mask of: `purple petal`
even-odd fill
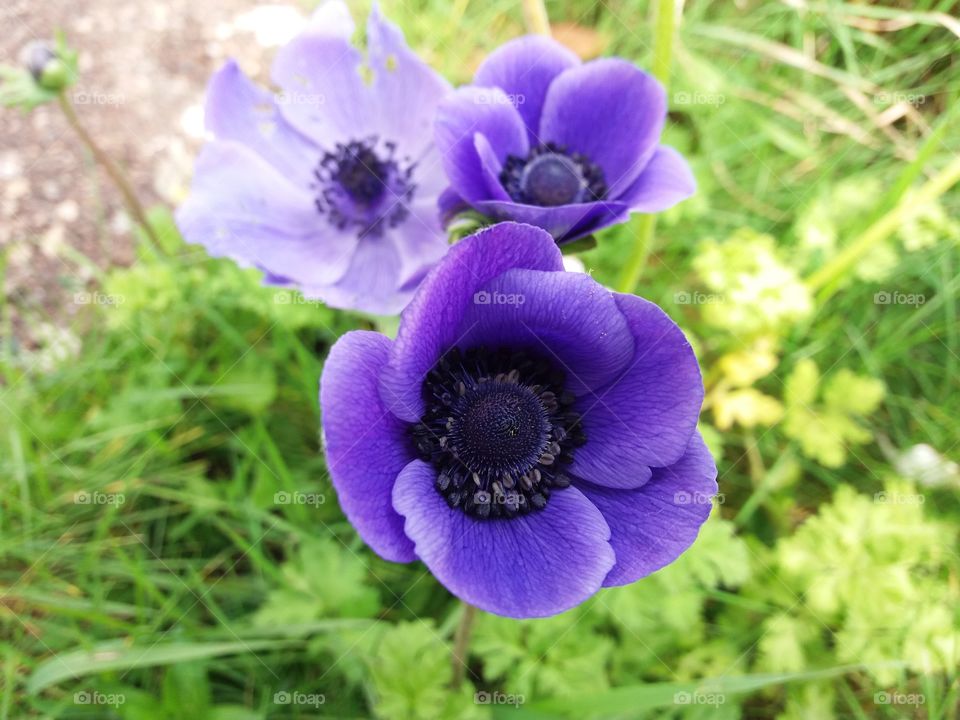
[[[499,175],[503,166],[485,135],[478,133],[474,135],[475,150],[480,161],[480,170],[487,189],[487,196],[494,200],[510,202],[510,197],[499,180]]]
[[[704,393],[699,367],[692,349],[679,327],[656,305],[636,296],[616,294],[616,302],[625,317],[635,340],[635,355],[620,375],[607,386],[577,401],[588,442],[576,450],[572,471],[579,477],[601,485],[621,487],[633,477],[640,483],[648,471],[646,466],[661,467],[675,463],[684,452],[695,429]]]
[[[610,291],[585,274],[548,272],[529,270],[510,270],[481,286],[484,295],[467,308],[461,323],[462,334],[458,344],[465,348],[480,346],[495,347],[526,348],[543,357],[566,375],[565,387],[578,396],[598,388],[620,375],[634,354],[634,339]]]
[[[540,137],[584,154],[603,169],[610,197],[615,198],[638,176],[655,150],[665,121],[667,106],[664,89],[655,79],[625,60],[608,58],[590,62],[564,72],[553,81],[547,94],[541,117]]]
[[[401,152],[417,157],[432,143],[433,125],[437,103],[451,90],[447,81],[419,58],[408,46],[400,29],[385,19],[375,4],[368,18],[367,35],[369,65],[373,73],[373,86],[379,102],[379,114],[382,136],[401,142]]]
[[[512,268],[559,271],[563,269],[561,253],[549,235],[538,228],[506,222],[483,230],[457,243],[427,276],[413,299],[403,312],[392,357],[381,376],[381,395],[396,416],[414,423],[423,415],[422,381],[442,353],[458,342],[463,314],[472,304],[475,291],[495,277]]]
[[[323,0],[314,12],[308,22],[307,32],[312,32],[338,36],[349,40],[355,31],[355,26],[347,4],[341,0]]]
[[[234,61],[230,60],[213,77],[208,86],[205,108],[205,126],[220,140],[234,140],[249,147],[269,162],[287,178],[302,189],[308,188],[312,180],[313,170],[322,153],[318,147],[292,127],[283,117],[272,94],[258,87],[247,78]]]
[[[510,201],[485,200],[474,203],[477,210],[498,220],[509,220],[530,224],[547,230],[558,243],[564,243],[589,234],[601,228],[625,220],[629,211],[628,205],[618,202],[598,202],[545,207],[517,203]]]
[[[501,88],[513,101],[527,129],[529,145],[534,146],[540,143],[538,136],[541,112],[550,83],[563,71],[581,64],[576,55],[562,45],[551,39],[540,35],[530,35],[506,42],[488,56],[479,67],[474,78],[474,85]]]
[[[681,154],[672,148],[660,145],[657,149],[639,176],[617,201],[627,205],[634,211],[649,213],[660,212],[693,195],[696,189],[696,182],[686,161]]]
[[[413,545],[403,532],[403,520],[392,507],[391,497],[397,476],[414,455],[405,427],[381,404],[377,387],[377,376],[388,358],[391,341],[377,332],[355,331],[343,335],[331,349],[321,376],[320,401],[323,414],[323,432],[328,468],[343,511],[365,542],[382,557],[395,562],[409,562],[415,559]]]
[[[553,493],[545,509],[508,520],[479,520],[449,507],[434,486],[436,471],[424,462],[416,459],[401,472],[394,489],[393,506],[405,518],[404,531],[415,544],[416,554],[444,586],[463,601],[495,614],[521,618],[550,616],[576,606],[596,592],[614,563],[614,555],[608,543],[609,530],[600,512],[574,487]]]
[[[673,562],[694,542],[701,526],[710,514],[712,507],[711,499],[717,492],[717,471],[715,463],[698,431],[692,437],[684,455],[672,466],[654,469],[652,477],[643,487],[635,490],[618,490],[581,483],[576,485],[601,512],[611,529],[611,542],[616,555],[616,564],[604,581],[604,587],[631,583]]]
[[[526,156],[529,148],[522,120],[503,92],[496,88],[465,87],[459,89],[446,98],[438,107],[435,130],[435,138],[445,171],[455,191],[470,203],[490,197],[481,162],[474,140],[476,134],[484,135],[497,160],[502,163],[508,155]]]
[[[301,132],[326,148],[330,148],[336,143],[377,134],[379,115],[375,94],[361,76],[362,56],[345,38],[330,34],[307,32],[296,37],[278,51],[272,69],[272,81],[283,90],[278,99],[281,111],[286,119]]]
[[[211,255],[232,257],[246,264],[257,265],[269,273],[285,276],[303,283],[330,283],[341,277],[349,266],[356,244],[356,237],[335,231],[315,209],[313,197],[302,188],[292,184],[262,157],[239,143],[218,141],[205,145],[197,161],[190,196],[177,212],[178,225],[187,242],[203,244]]]

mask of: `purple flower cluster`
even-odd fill
[[[717,467],[695,427],[704,393],[696,357],[680,329],[658,307],[635,296],[613,293],[585,274],[564,272],[559,245],[626,219],[630,211],[660,211],[691,195],[695,183],[683,157],[659,143],[666,114],[665,92],[655,80],[624,60],[604,59],[582,64],[572,53],[545,37],[527,37],[505,44],[480,66],[473,85],[455,91],[409,50],[401,33],[374,9],[368,21],[366,56],[349,43],[354,27],[342,0],[330,0],[314,16],[308,29],[279,52],[271,73],[279,95],[259,88],[230,62],[210,82],[205,119],[213,139],[200,154],[190,197],[177,213],[185,239],[264,272],[268,283],[293,286],[336,307],[402,315],[396,340],[374,332],[348,332],[333,346],[324,368],[320,396],[327,464],[344,512],[366,542],[386,560],[421,561],[458,598],[491,612],[514,617],[541,617],[571,608],[605,586],[628,584],[672,562],[692,543],[710,511]],[[467,207],[500,222],[449,247],[442,224]]]
[[[604,586],[628,584],[670,563],[692,543],[710,511],[717,467],[695,427],[704,392],[697,361],[681,330],[655,305],[632,295],[612,293],[585,274],[564,272],[560,251],[548,233],[528,225],[501,223],[459,242],[430,273],[402,315],[396,341],[366,330],[346,333],[331,350],[321,381],[324,441],[330,473],[344,512],[367,543],[384,558],[398,562],[423,561],[440,582],[464,601],[498,614],[516,617],[547,616],[575,606]]]

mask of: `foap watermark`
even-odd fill
[[[491,292],[483,290],[475,293],[473,297],[474,304],[479,305],[523,305],[525,301],[525,295],[517,293],[511,293]]]
[[[693,492],[679,491],[674,494],[674,503],[677,505],[688,505],[723,504],[725,501],[725,496],[722,492],[714,495],[697,491]]]
[[[119,294],[81,291],[74,294],[74,303],[80,305],[92,305],[117,306],[125,303],[125,296]]]
[[[916,307],[925,304],[925,295],[918,293],[905,293],[897,290],[891,291],[882,290],[875,293],[873,299],[874,305],[902,305]]]
[[[921,505],[925,503],[925,495],[917,493],[905,493],[894,491],[886,491],[875,492],[874,499],[875,503],[879,504],[898,505]]]
[[[674,694],[673,702],[677,705],[701,705],[717,707],[725,703],[726,699],[724,693],[714,692],[697,691],[679,691]]]
[[[915,107],[922,105],[926,102],[926,95],[918,93],[900,92],[888,92],[884,91],[874,95],[874,103],[885,105],[905,103]]]
[[[74,493],[73,500],[74,504],[83,505],[110,505],[117,506],[122,505],[125,501],[125,495],[122,493],[108,493],[97,491],[90,492],[88,491],[79,491]]]
[[[73,700],[75,705],[100,705],[105,706],[118,707],[124,704],[126,700],[124,693],[103,693],[96,691],[79,691],[74,693]]]
[[[474,98],[475,103],[479,105],[510,105],[514,107],[518,107],[525,104],[525,95],[521,94],[480,92],[476,94]]]
[[[510,705],[517,707],[525,703],[525,696],[522,694],[504,693],[496,691],[479,691],[475,693],[474,698],[475,705]]]
[[[274,294],[274,302],[281,305],[322,305],[322,301],[318,299],[308,298],[298,293],[290,292],[278,292]]]
[[[273,700],[274,704],[281,705],[287,705],[310,706],[316,708],[326,703],[325,695],[320,693],[306,693],[295,691],[279,691],[274,693]]]
[[[919,706],[925,704],[925,695],[918,693],[907,693],[895,692],[879,691],[874,694],[874,703],[877,705],[890,705]]]
[[[675,304],[688,305],[719,304],[725,302],[725,296],[722,294],[681,291],[674,294],[674,300]]]
[[[75,105],[109,105],[116,106],[125,104],[126,100],[124,94],[114,93],[91,92],[79,91],[72,94],[72,100]]]
[[[278,505],[308,505],[316,507],[325,503],[325,495],[321,493],[317,493],[296,491],[291,492],[283,491],[277,491],[274,496],[274,503]]]
[[[724,104],[726,100],[725,95],[718,93],[714,93],[698,91],[694,92],[678,92],[674,94],[673,100],[676,105],[702,105],[718,107]]]
[[[326,95],[318,93],[309,93],[284,91],[280,93],[275,94],[274,98],[277,105],[284,106],[297,106],[318,107],[326,104]]]

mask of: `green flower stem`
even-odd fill
[[[463,607],[461,617],[455,632],[452,660],[453,675],[451,685],[454,690],[458,689],[464,680],[467,668],[469,644],[477,612],[477,608],[466,603],[462,603]]]
[[[548,14],[545,5],[544,0],[523,0],[523,9],[525,21],[528,29],[531,33],[551,36],[551,31]]]
[[[903,199],[892,209],[868,227],[850,244],[830,261],[807,279],[806,284],[814,292],[818,292],[817,301],[822,304],[836,291],[837,284],[853,265],[875,246],[882,242],[926,205],[936,200],[960,181],[960,157],[956,157],[951,163],[919,188],[916,193]]]
[[[133,218],[141,227],[155,247],[160,247],[158,240],[146,216],[144,209],[132,187],[120,169],[98,145],[90,134],[82,124],[67,96],[62,91],[58,96],[59,105],[68,123],[93,156],[95,161],[100,165],[120,192],[127,210]]]
[[[654,49],[652,65],[652,74],[668,89],[677,12],[676,0],[659,0],[654,7],[656,8]],[[635,224],[636,230],[636,239],[617,285],[619,292],[631,293],[635,290],[644,269],[654,241],[656,215],[647,214],[639,217]]]

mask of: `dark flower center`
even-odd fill
[[[565,469],[573,460],[572,450],[587,440],[580,426],[580,415],[571,408],[575,397],[563,388],[565,376],[544,359],[525,351],[474,349],[464,352],[455,347],[448,351],[428,374],[423,386],[426,413],[412,428],[412,439],[421,458],[433,464],[437,471],[436,488],[449,505],[477,518],[509,518],[545,508],[552,491],[568,487],[572,479]]]
[[[341,230],[356,228],[360,237],[367,235],[380,236],[386,227],[395,227],[409,215],[408,207],[417,186],[411,181],[415,164],[406,159],[401,161],[396,158],[396,145],[391,142],[383,142],[379,148],[376,136],[362,140],[355,140],[345,144],[337,144],[333,152],[325,153],[314,173],[317,183],[313,186],[317,194],[315,204],[319,212],[327,215],[331,224]]]
[[[580,153],[570,153],[563,147],[550,142],[533,148],[525,159],[511,155],[507,157],[499,178],[509,195],[517,202],[541,206],[553,206],[602,200],[606,196],[607,189],[602,169]]]

